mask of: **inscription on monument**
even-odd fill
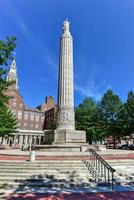
[[[65,141],[65,131],[58,130],[60,131],[57,132],[56,130],[55,134],[55,138],[58,143],[64,143]]]
[[[67,131],[66,134],[66,142],[85,142],[86,140],[86,136],[84,131],[79,131],[75,130],[77,131]]]
[[[72,122],[73,124],[74,120],[74,115],[73,108],[64,108],[60,107],[59,109],[58,122],[62,123],[65,122]]]

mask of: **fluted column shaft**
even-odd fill
[[[60,55],[59,74],[58,93],[58,118],[57,129],[69,129],[73,130],[75,129],[74,114],[74,93],[73,74],[73,39],[69,31],[69,22],[67,21],[64,22],[63,30],[63,34],[61,38],[60,45]]]

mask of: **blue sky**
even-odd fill
[[[134,90],[134,0],[52,0],[0,0],[0,39],[3,39],[7,36],[13,35],[17,37],[16,59],[18,71],[20,91],[27,105],[32,106],[36,106],[43,102],[46,95],[53,95],[57,100],[57,84],[58,70],[59,48],[59,41],[62,31],[62,24],[65,18],[69,19],[71,23],[71,30],[74,40],[74,72],[75,94],[75,105],[78,105],[85,97],[90,96],[99,99],[108,88],[110,88],[124,100],[127,98],[127,93],[130,89]]]

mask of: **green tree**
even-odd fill
[[[16,37],[7,37],[5,41],[1,40],[0,41],[0,66],[7,65],[9,60],[12,60],[13,58],[12,53],[14,50],[16,46],[15,41],[16,41]]]
[[[112,90],[108,90],[104,95],[101,100],[99,104],[99,108],[101,113],[102,118],[101,119],[100,125],[102,129],[102,130],[105,134],[104,135],[105,137],[110,136],[112,136],[114,141],[114,148],[115,146],[115,139],[121,136],[121,130],[119,124],[119,114],[121,110],[122,104],[122,103],[118,95],[114,94]]]
[[[10,59],[13,59],[12,53],[14,49],[16,46],[15,42],[16,38],[14,37],[10,37],[12,38],[8,38],[4,41],[0,40],[0,135],[8,135],[16,130],[17,126],[17,122],[15,117],[13,113],[8,109],[8,102],[11,97],[7,96],[6,93],[7,90],[10,85],[14,83],[11,81],[6,82],[6,74],[7,72],[6,67]]]
[[[76,129],[81,130],[82,130],[86,131],[87,141],[91,142],[93,140],[101,139],[102,138],[102,134],[99,123],[100,121],[100,114],[97,106],[96,101],[95,101],[91,98],[85,98],[82,103],[81,102],[75,110],[75,113]]]
[[[0,111],[0,135],[4,136],[9,135],[13,132],[15,132],[17,127],[17,123],[16,118],[13,114],[8,108],[7,106],[3,106]]]
[[[121,114],[120,115],[120,123],[123,129],[122,130],[122,134],[125,135],[129,135],[133,133],[134,133],[134,92],[132,91],[128,92],[128,94],[127,100],[124,104],[123,106],[123,110]]]

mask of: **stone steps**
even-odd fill
[[[9,180],[13,181],[17,182],[15,181],[26,180],[49,180],[47,179],[52,180],[59,180],[63,179],[66,180],[64,179],[69,180],[77,180],[75,179],[83,180],[81,179],[86,180],[91,180],[93,179],[91,175],[90,176],[86,175],[80,175],[80,176],[77,174],[73,175],[69,175],[67,176],[63,174],[62,176],[62,174],[58,175],[51,175],[45,174],[47,175],[41,174],[37,175],[33,174],[34,175],[25,175],[21,176],[23,175],[13,176],[14,175],[10,176],[12,175],[8,176],[4,176],[4,175],[0,177],[0,181],[2,182],[6,180],[6,181]]]
[[[114,183],[115,187],[117,185],[122,185],[120,186],[127,185],[132,185],[134,188],[134,181],[133,177],[134,173],[134,160],[126,160],[128,161],[120,160],[112,160],[108,161],[110,160],[106,161],[109,163],[111,167],[112,167],[117,171],[114,174]],[[102,176],[95,172],[94,170],[93,178],[97,180],[98,179],[103,182],[104,180],[104,178],[100,177]],[[84,161],[84,162],[88,167],[88,162],[90,161]]]
[[[115,185],[130,185],[134,186],[134,160],[130,159],[124,160],[125,159],[121,160],[109,160],[108,163],[117,171],[114,173],[114,177]]]
[[[87,182],[84,181],[79,183],[73,182],[69,181],[71,182],[60,181],[62,182],[59,181],[59,182],[54,181],[56,182],[52,181],[54,182],[51,181],[47,182],[32,182],[28,181],[30,182],[26,181],[28,182],[21,182],[23,183],[18,182],[20,183],[11,182],[8,184],[7,184],[3,182],[2,184],[0,182],[0,187],[1,189],[3,184],[3,188],[5,189],[9,188],[7,189],[11,188],[18,189],[18,185],[20,189],[21,188],[27,188],[25,187],[29,188],[40,187],[40,188],[44,187],[51,188],[67,188],[65,189],[69,188],[76,187],[74,188],[78,187],[76,188],[81,187],[90,187],[92,184],[92,186],[96,184],[94,182],[94,184],[87,181]]]
[[[57,171],[61,170],[61,171],[65,170],[66,171],[70,171],[68,170],[74,171],[74,169],[81,170],[81,171],[83,170],[87,170],[86,166],[81,166],[75,167],[71,166],[73,167],[62,166],[58,167],[54,167],[50,166],[52,167],[48,167],[44,166],[46,167],[40,167],[42,166],[37,167],[33,166],[34,167],[30,166],[32,167],[26,167],[20,166],[22,167],[15,166],[17,167],[13,167],[9,166],[11,167],[4,167],[4,168],[2,167],[1,166],[0,171],[8,171],[6,170],[13,171],[20,171],[18,172],[23,171],[28,171],[33,170],[40,171],[38,170],[43,171],[53,170]]]
[[[114,166],[118,167],[122,166],[120,167],[134,167],[134,164],[132,163],[127,164],[129,163],[119,163],[115,164],[117,163],[112,164],[114,163],[109,163],[111,166],[116,167]]]
[[[89,179],[60,179],[54,180],[56,179],[50,180],[48,180],[39,178],[37,179],[30,179],[28,180],[24,179],[16,180],[16,182],[12,180],[12,181],[10,180],[7,184],[7,181],[0,181],[0,186],[1,190],[19,190],[28,189],[34,191],[32,190],[43,189],[49,189],[57,188],[58,190],[63,189],[79,189],[80,191],[80,187],[82,189],[88,189],[94,187],[94,188],[98,186],[107,186],[107,184],[101,183],[102,182],[96,183],[91,179],[87,180]]]
[[[44,166],[48,167],[55,166],[56,167],[60,167],[64,166],[69,167],[75,167],[80,166],[80,168],[82,164],[66,164],[60,163],[62,164],[58,163],[60,164],[54,164],[52,163],[48,164],[42,163],[41,165],[37,164],[32,164],[34,165],[28,164],[21,164],[21,162],[18,166],[17,162],[16,164],[12,164],[8,163],[10,164],[6,164],[2,163],[4,164],[0,164],[0,167],[7,166],[11,167],[15,166],[13,167],[20,166],[27,167],[29,166],[32,167],[30,166],[37,167],[41,166],[46,167]]]
[[[19,176],[21,177],[4,177],[0,178],[0,183],[6,182],[10,181],[11,182],[17,183],[16,182],[20,183],[23,182],[51,182],[49,181],[53,182],[58,181],[56,182],[66,181],[64,182],[74,181],[72,182],[79,181],[87,181],[85,182],[89,181],[93,182],[93,181],[92,177],[53,177],[49,176],[51,177],[46,177],[46,178],[42,176],[33,176],[25,177],[21,176],[23,177]]]
[[[54,187],[58,189],[65,188],[65,189],[70,188],[78,188],[80,187],[87,188],[94,184],[91,175],[86,167],[82,161],[74,161],[70,160],[72,161],[45,161],[41,162],[37,161],[32,163],[24,161],[19,162],[9,161],[0,162],[0,191],[4,190],[2,189],[13,190],[22,189],[26,188],[32,190],[36,188],[54,188]]]
[[[61,164],[60,166],[60,164],[56,165],[51,164],[47,165],[46,164],[38,165],[30,165],[26,164],[28,165],[23,164],[17,165],[19,164],[13,165],[9,165],[11,164],[6,165],[2,164],[4,165],[0,165],[0,169],[3,169],[3,166],[5,169],[5,167],[10,169],[11,168],[15,168],[19,169],[24,168],[64,168],[62,167],[67,168],[76,168],[80,167],[81,169],[82,165],[84,167],[86,166],[84,164],[72,165]]]
[[[133,159],[128,159],[130,160],[125,159],[123,160],[108,160],[108,163],[114,165],[118,165],[122,164],[123,165],[127,165],[131,164],[134,165]]]
[[[67,171],[60,171],[58,172],[53,170],[51,171],[46,172],[40,173],[42,172],[34,173],[35,172],[31,173],[10,173],[12,172],[4,173],[6,172],[2,173],[1,171],[0,176],[0,180],[2,176],[3,177],[8,177],[15,176],[16,178],[19,177],[26,177],[34,175],[39,176],[39,175],[45,177],[43,176],[47,176],[54,175],[54,176],[58,174],[59,175],[58,173],[60,173],[60,176],[65,175],[76,176],[80,176],[80,175],[84,176],[88,176],[90,175],[89,171],[85,170],[86,171],[79,171],[81,170],[77,171],[71,171],[73,172]]]
[[[103,177],[99,176],[94,173],[93,178],[83,161],[65,161],[61,160],[63,161],[39,161],[35,162],[19,161],[0,161],[0,193],[4,190],[13,190],[11,191],[18,190],[27,190],[32,191],[38,189],[49,188],[54,189],[52,188],[57,188],[57,190],[64,189],[69,189],[73,188],[79,190],[80,188],[87,189],[93,187],[95,190],[95,187],[102,187],[107,186]],[[130,177],[120,176],[117,169],[117,171],[115,174],[114,181],[115,179],[115,185],[118,185],[133,184],[134,179],[131,175],[131,179]]]
[[[58,163],[62,164],[66,163],[64,164],[76,164],[74,163],[78,164],[77,163],[81,164],[81,160],[38,160],[40,161],[37,160],[33,162],[26,161],[24,160],[25,161],[19,160],[0,160],[0,164],[4,164],[2,163],[7,164],[13,164],[17,163],[22,164],[29,164],[33,165],[34,163],[34,165],[39,164],[47,164],[45,163],[52,164],[50,163],[57,164]]]

